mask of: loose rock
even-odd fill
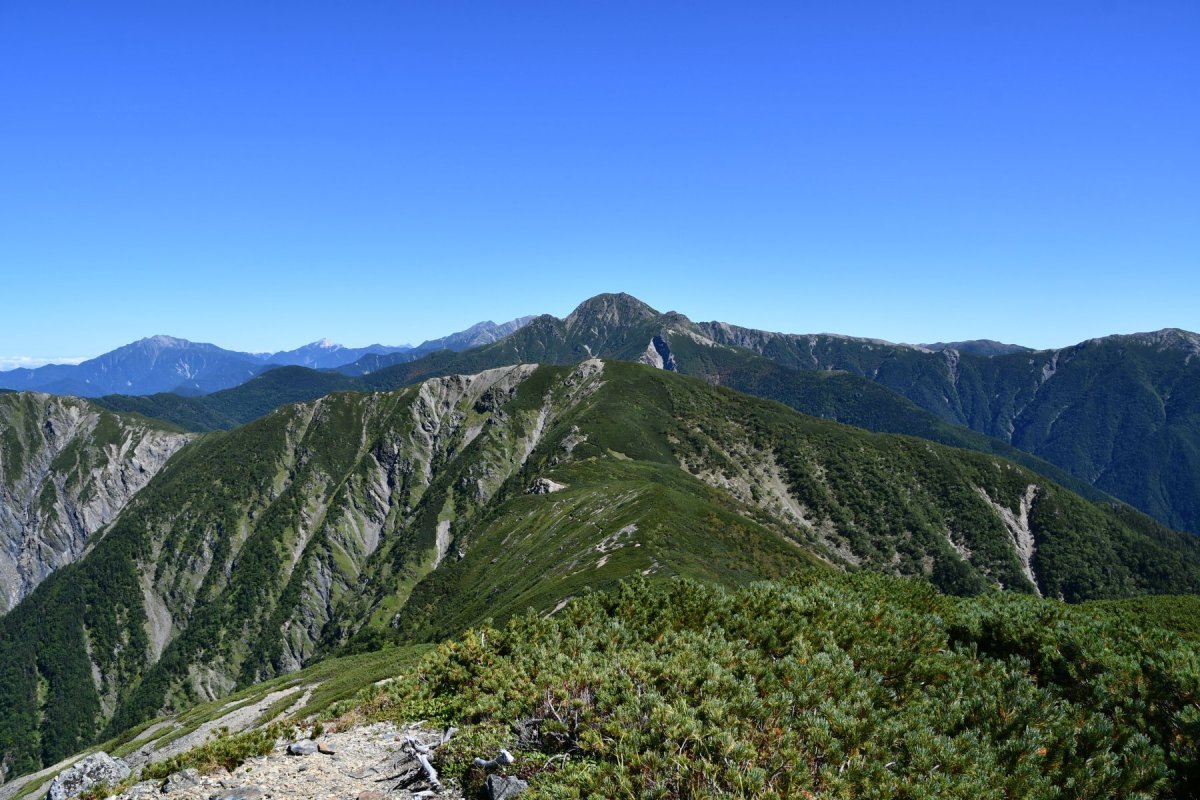
[[[327,755],[333,755],[338,751],[325,742],[317,742],[317,751],[322,754]]]
[[[198,771],[194,768],[189,768],[172,774],[163,783],[161,789],[162,793],[170,793],[197,786],[200,782],[200,776]]]
[[[568,488],[566,485],[558,483],[545,477],[538,477],[533,482],[525,494],[548,494],[560,491]]]
[[[246,785],[239,788],[223,790],[210,796],[210,800],[259,800],[264,796],[265,792],[261,787],[253,785]]]
[[[160,781],[142,781],[130,787],[125,794],[133,800],[148,800],[157,796],[160,792]]]
[[[51,783],[48,794],[50,800],[67,800],[98,784],[114,785],[128,777],[131,771],[129,765],[121,759],[117,759],[104,752],[99,752],[85,758],[60,773]]]
[[[298,742],[283,741],[271,753],[249,759],[229,772],[223,770],[199,775],[199,784],[168,794],[157,794],[158,800],[210,800],[215,796],[220,800],[250,800],[253,793],[242,795],[251,785],[264,793],[257,800],[354,800],[364,793],[364,800],[411,800],[427,787],[423,770],[404,745],[409,736],[430,747],[436,746],[444,734],[418,725],[399,727],[391,723],[373,723],[323,735],[320,740],[336,751],[336,755],[303,757],[288,755],[288,745]],[[436,794],[436,800],[464,800],[456,785],[448,785]],[[155,800],[151,795],[135,796],[131,790],[108,800]],[[417,780],[404,787],[397,787],[400,772],[416,774]],[[161,781],[153,785],[156,791]]]
[[[496,775],[489,775],[486,782],[486,790],[490,800],[509,800],[525,792],[528,788],[528,782],[511,776],[503,777]]]
[[[318,744],[311,740],[302,740],[290,744],[287,749],[288,754],[292,755],[303,756],[311,755],[318,752]]]

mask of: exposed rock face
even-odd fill
[[[624,293],[602,294],[592,298],[579,305],[564,321],[568,330],[583,327],[595,331],[610,327],[620,326],[653,319],[658,316],[658,312],[636,298]]]
[[[0,613],[9,610],[52,572],[82,556],[91,536],[108,524],[192,436],[174,433],[104,411],[75,398],[26,393],[0,396]]]
[[[178,772],[174,773],[165,780],[161,788],[162,793],[168,794],[198,786],[200,782],[200,775],[198,770],[194,768],[188,768]]]
[[[438,339],[426,341],[413,350],[419,353],[432,352],[442,349],[448,349],[456,352],[492,343],[520,329],[533,320],[533,315],[518,318],[505,323],[497,324],[489,320],[478,323],[465,330]]]
[[[676,371],[676,364],[668,343],[661,336],[656,335],[651,340],[642,356],[638,359],[640,363],[644,363],[668,371]]]
[[[1030,513],[1037,495],[1038,487],[1030,483],[1021,499],[1016,513],[991,499],[987,492],[982,489],[977,490],[983,499],[989,503],[1001,518],[1010,536],[1024,575],[1039,597],[1041,593],[1037,578],[1031,564],[1036,550],[1036,540],[1030,524]]]
[[[544,477],[540,477],[535,479],[526,493],[529,494],[549,494],[564,490],[567,486]]]
[[[48,793],[49,800],[67,800],[80,794],[89,788],[101,784],[115,785],[127,777],[131,771],[129,765],[120,759],[116,759],[104,752],[99,752],[82,760],[58,775],[51,784]]]

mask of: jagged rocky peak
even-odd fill
[[[535,316],[524,316],[499,324],[489,320],[479,322],[464,330],[435,340],[428,340],[420,345],[419,350],[428,351],[445,348],[450,350],[459,351],[492,343],[524,327],[534,320]]]
[[[604,293],[591,298],[580,304],[564,321],[569,330],[577,327],[618,326],[627,325],[660,317],[659,312],[637,298],[624,293]]]

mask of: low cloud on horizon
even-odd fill
[[[50,364],[69,365],[76,365],[86,360],[86,357],[41,357],[19,356],[0,356],[0,372],[21,368],[36,368]]]

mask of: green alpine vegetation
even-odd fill
[[[530,781],[530,798],[873,798],[1052,799],[1183,798],[1200,796],[1200,664],[1195,646],[1162,629],[1139,627],[1107,612],[1004,592],[960,599],[941,595],[922,582],[862,574],[758,584],[731,591],[684,580],[656,584],[637,579],[608,594],[586,594],[549,618],[534,614],[515,617],[505,628],[480,627],[444,644],[405,679],[375,690],[342,708],[359,718],[430,719],[462,727],[457,737],[437,751],[438,767],[473,791],[484,778],[471,757],[509,747],[517,757],[509,771]]]
[[[1122,506],[1090,502],[1029,470],[993,455],[954,449],[917,438],[869,433],[650,366],[590,359],[574,366],[521,365],[428,380],[401,390],[375,393],[340,392],[309,402],[286,405],[238,429],[206,435],[185,447],[139,492],[82,559],[57,571],[0,622],[0,756],[20,775],[154,717],[317,662],[330,654],[368,651],[384,642],[436,642],[490,617],[501,622],[531,609],[546,614],[591,590],[609,590],[633,575],[655,582],[679,576],[722,586],[867,569],[920,578],[955,594],[989,593],[997,587],[1072,601],[1200,591],[1200,542]]]

